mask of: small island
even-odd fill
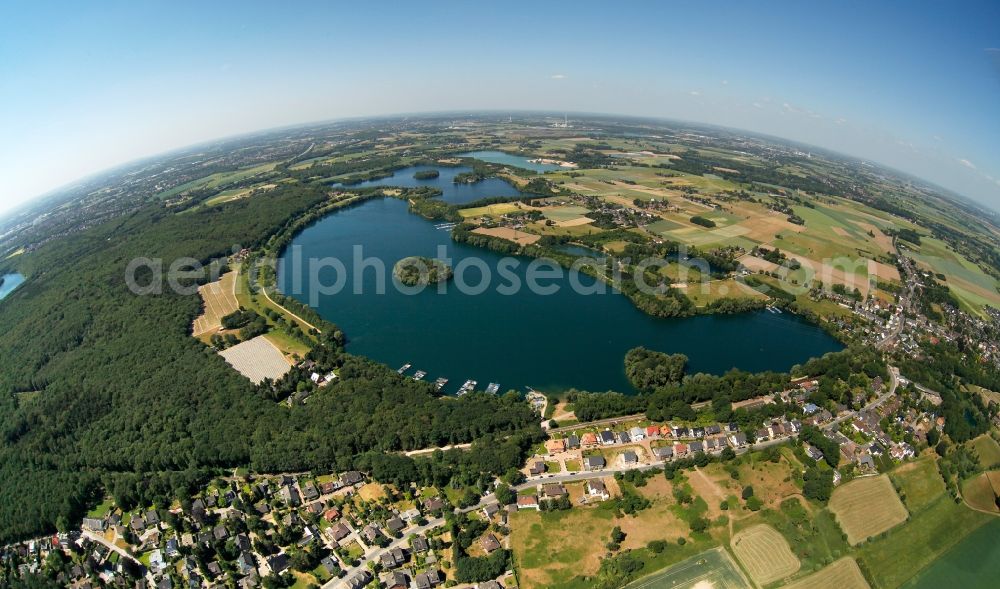
[[[440,172],[436,168],[431,170],[421,170],[414,173],[413,177],[417,180],[428,180],[437,178],[440,176]]]
[[[416,256],[412,256],[403,259],[396,263],[393,269],[393,277],[405,286],[413,286],[433,284],[445,282],[453,277],[453,269],[443,261],[431,258]]]

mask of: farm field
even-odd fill
[[[873,586],[877,589],[888,589],[898,587],[913,577],[972,532],[984,524],[992,521],[996,516],[975,511],[962,504],[956,504],[947,493],[943,493],[924,509],[914,514],[906,524],[889,531],[885,538],[878,538],[859,547],[854,555],[870,573]]]
[[[726,551],[720,547],[696,555],[663,570],[625,585],[627,589],[748,589],[752,587]]]
[[[219,280],[199,287],[198,292],[204,303],[204,309],[202,314],[194,320],[192,335],[197,336],[220,330],[221,326],[221,318],[236,311],[240,306],[234,294],[234,288],[237,276],[237,271],[231,271],[221,276]]]
[[[266,377],[275,380],[285,374],[291,367],[283,354],[264,336],[259,336],[218,352],[233,368],[248,378],[255,384],[260,384]]]
[[[731,541],[731,547],[737,558],[757,585],[762,586],[790,576],[800,569],[800,561],[792,552],[787,541],[773,528],[764,523],[741,531],[734,535]]]
[[[971,447],[978,454],[981,466],[985,469],[991,469],[1000,466],[1000,444],[987,433],[980,436],[970,442]]]
[[[907,519],[907,512],[886,475],[856,479],[835,489],[829,503],[829,508],[833,512],[848,538],[848,542],[853,546],[862,542],[868,538],[889,530]]]
[[[979,510],[994,513],[1000,513],[997,503],[996,498],[1000,492],[1000,471],[988,471],[979,474],[970,479],[963,482],[961,489],[963,499],[972,507]]]
[[[997,291],[998,281],[985,273],[974,264],[949,248],[944,242],[931,237],[923,237],[918,251],[910,252],[921,267],[946,275],[946,283],[953,293],[968,310],[981,314],[986,305],[1000,307],[1000,295]]]
[[[784,589],[871,589],[855,560],[849,557],[844,557],[819,571],[784,587]]]
[[[511,241],[520,245],[529,245],[538,241],[541,236],[534,234],[516,230],[512,228],[505,227],[487,228],[481,227],[473,230],[473,233],[497,237]]]
[[[846,554],[849,548],[840,528],[829,511],[824,509],[818,510],[799,496],[786,498],[777,508],[763,510],[734,522],[734,527],[737,532],[762,524],[766,524],[781,534],[795,556],[801,564],[798,574],[816,571]]]
[[[922,456],[915,461],[904,464],[894,470],[890,475],[893,482],[899,489],[906,507],[911,513],[921,510],[946,490],[944,481],[941,477],[933,454],[928,453]]]

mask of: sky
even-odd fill
[[[8,0],[0,6],[0,213],[79,178],[135,159],[221,137],[292,124],[359,116],[459,110],[544,110],[653,116],[726,126],[796,140],[876,162],[916,175],[1000,210],[1000,2],[720,2],[322,2],[73,2]]]

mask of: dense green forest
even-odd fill
[[[136,296],[125,286],[128,262],[141,257],[164,260],[163,272],[173,260],[188,257],[205,262],[232,253],[235,246],[258,248],[295,218],[308,217],[328,200],[324,189],[290,185],[260,197],[178,214],[158,204],[62,240],[54,240],[19,261],[19,268],[29,279],[0,305],[0,538],[1,542],[53,530],[76,521],[105,488],[134,501],[162,500],[165,494],[180,493],[207,470],[244,465],[263,471],[342,468],[371,461],[365,454],[474,440],[495,433],[504,436],[510,449],[496,457],[475,453],[463,461],[426,471],[436,476],[466,476],[480,468],[503,472],[537,434],[537,420],[527,405],[514,399],[472,395],[457,401],[436,398],[429,385],[409,382],[381,365],[344,355],[341,379],[304,405],[285,407],[233,371],[220,357],[188,334],[201,305],[199,296],[177,294],[166,287],[161,295]],[[140,285],[148,285],[162,274],[148,268],[137,273]],[[205,276],[184,283],[207,282]]]

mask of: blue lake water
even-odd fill
[[[494,197],[515,197],[521,194],[516,188],[504,180],[497,178],[489,178],[473,184],[455,184],[453,180],[459,174],[471,171],[471,168],[463,166],[455,167],[433,166],[412,166],[395,172],[392,176],[351,185],[349,188],[358,188],[388,186],[394,186],[411,188],[420,187],[432,187],[442,190],[442,200],[451,204],[466,204],[483,198]],[[436,178],[422,180],[414,178],[415,172],[437,170],[440,175]]]
[[[580,294],[572,289],[568,277],[539,281],[559,287],[554,294],[537,294],[524,287],[514,294],[504,294],[496,287],[510,283],[497,274],[502,257],[485,249],[452,242],[448,231],[436,229],[434,223],[408,212],[408,203],[397,199],[375,199],[336,212],[305,229],[292,242],[279,259],[279,285],[283,292],[310,304],[309,284],[294,274],[295,259],[335,257],[345,265],[344,288],[337,294],[315,296],[315,307],[322,317],[339,325],[349,337],[348,351],[370,357],[396,368],[407,362],[428,373],[428,381],[440,377],[451,379],[444,392],[454,392],[466,378],[478,380],[480,389],[490,382],[499,382],[503,391],[531,386],[545,391],[570,389],[632,391],[624,375],[623,358],[628,349],[639,345],[666,352],[681,352],[690,356],[689,370],[719,374],[734,367],[752,371],[785,370],[814,356],[841,349],[841,345],[822,330],[789,313],[775,314],[764,312],[737,315],[660,319],[645,315],[621,294]],[[458,276],[460,265],[480,260],[491,275],[490,287],[480,294],[460,293],[452,280],[442,295],[433,287],[413,296],[401,293],[391,285],[391,269],[397,260],[410,256],[437,257],[439,246],[443,246]],[[368,268],[356,282],[353,257],[354,245],[363,246],[363,257],[381,259],[388,276],[385,294],[376,294],[376,272]],[[524,285],[530,259],[518,258],[512,274]],[[464,274],[466,284],[477,285],[484,271],[471,269]],[[336,271],[328,269],[318,273],[323,285],[336,283]],[[578,282],[585,287],[595,286],[595,279],[580,275]],[[412,172],[403,173],[402,178],[412,178]]]
[[[14,273],[10,274],[2,275],[3,283],[0,287],[0,301],[4,298],[18,286],[24,282],[25,277],[18,273]]]
[[[514,166],[530,170],[541,173],[548,171],[557,170],[561,169],[559,165],[531,162],[527,157],[505,153],[500,151],[475,151],[466,153],[458,154],[459,157],[466,157],[478,159],[490,163]]]

